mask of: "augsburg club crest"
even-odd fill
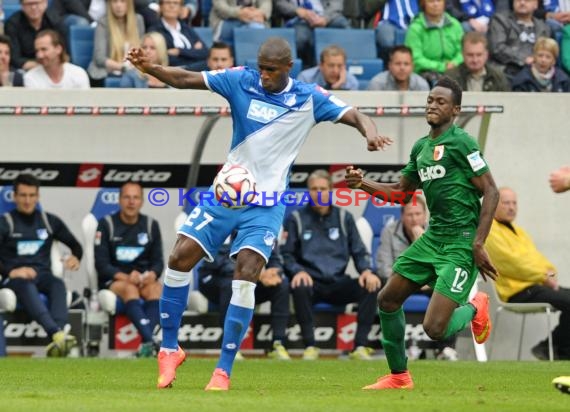
[[[433,157],[434,161],[438,161],[442,159],[444,152],[444,145],[437,145],[434,149]]]

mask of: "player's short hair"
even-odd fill
[[[395,53],[406,53],[410,55],[410,57],[413,57],[413,53],[411,48],[407,46],[403,45],[398,45],[396,46],[391,48],[389,54],[389,61],[391,61]]]
[[[40,185],[40,181],[34,175],[26,173],[23,173],[18,175],[15,179],[13,183],[13,187],[15,194],[16,192],[17,194],[19,185],[31,186],[35,187],[39,189]]]
[[[61,64],[69,61],[69,57],[67,53],[64,41],[62,35],[58,32],[54,30],[50,29],[40,31],[36,36],[35,39],[46,36],[49,36],[54,47],[60,46],[62,50],[60,57]]]
[[[292,54],[291,47],[288,42],[284,39],[280,37],[270,37],[260,46],[258,54],[258,58],[261,57],[270,59],[280,63],[281,64],[288,64],[292,62]]]
[[[482,33],[474,31],[469,32],[465,33],[462,39],[462,48],[465,48],[465,45],[469,43],[469,44],[473,44],[482,43],[487,51],[488,49],[488,41],[486,35]]]
[[[233,52],[231,46],[224,42],[220,41],[215,41],[211,46],[208,51],[208,56],[206,57],[210,58],[212,53],[212,50],[216,49],[219,50],[228,50],[231,57],[233,58]]]
[[[144,190],[142,186],[139,182],[131,181],[125,181],[120,187],[119,197],[122,196],[124,187],[128,185],[135,185],[139,187],[142,195],[144,194]]]
[[[337,45],[329,45],[322,50],[320,54],[320,63],[324,63],[325,58],[331,56],[342,56],[345,61],[346,61],[346,54],[345,50],[341,47]]]
[[[555,60],[558,58],[559,52],[559,48],[558,43],[554,39],[546,37],[539,37],[536,41],[533,49],[533,53],[537,53],[540,50],[545,50],[549,52],[553,55]]]
[[[453,103],[456,105],[461,106],[462,98],[462,90],[459,84],[453,79],[447,76],[442,76],[437,82],[434,87],[440,87],[450,89],[452,93]]]
[[[327,180],[330,189],[331,187],[332,189],[332,179],[330,174],[327,170],[323,169],[315,169],[309,176],[307,180],[307,185],[308,185],[310,181],[317,178],[321,178]]]

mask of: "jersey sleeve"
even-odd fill
[[[480,176],[488,172],[489,170],[488,166],[481,152],[478,144],[474,138],[466,134],[461,139],[457,139],[457,155],[454,160],[456,160],[468,179],[476,176]]]
[[[211,91],[221,95],[229,101],[231,101],[232,91],[235,91],[236,85],[240,84],[242,78],[246,72],[242,67],[236,67],[238,68],[225,69],[221,70],[203,71],[202,74],[207,87]]]
[[[401,172],[401,174],[410,180],[416,183],[421,187],[421,181],[419,177],[417,165],[417,157],[423,145],[424,139],[421,139],[416,142],[412,148],[410,155],[409,161]]]
[[[314,117],[317,123],[325,121],[330,121],[337,122],[346,112],[352,108],[344,102],[324,89],[319,86],[315,86],[312,93],[314,104]]]

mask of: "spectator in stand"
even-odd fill
[[[533,48],[536,41],[539,37],[550,37],[551,32],[544,20],[532,16],[538,6],[538,0],[513,0],[513,11],[498,12],[492,17],[489,27],[488,36],[491,61],[497,68],[503,72],[509,81],[525,66],[533,63]]]
[[[557,41],[562,34],[562,29],[570,23],[570,3],[566,0],[539,0],[539,4],[537,9],[534,13],[534,17],[545,20],[545,21],[551,30],[552,36]]]
[[[304,70],[298,74],[297,80],[309,83],[315,83],[325,89],[330,90],[358,90],[359,84],[355,76],[347,72],[346,65],[346,54],[343,48],[335,45],[325,47],[321,53],[319,66]]]
[[[84,69],[68,62],[69,58],[66,52],[62,37],[59,33],[53,30],[46,30],[38,33],[35,41],[36,59],[39,65],[26,72],[24,76],[24,86],[28,88],[41,89],[89,89],[90,87],[88,76]]]
[[[376,28],[376,44],[379,51],[379,57],[388,62],[390,49],[395,46],[403,43],[410,23],[419,12],[418,0],[388,0],[378,2],[384,6],[381,12],[381,19]],[[382,7],[378,6],[379,10]]]
[[[482,33],[474,31],[466,33],[462,40],[462,52],[464,62],[458,66],[446,72],[445,74],[459,83],[463,91],[510,91],[510,86],[508,81],[502,72],[488,64],[488,59],[489,55],[487,46],[488,44],[486,36]]]
[[[388,70],[374,76],[370,81],[368,85],[368,90],[414,91],[430,91],[429,85],[425,79],[419,75],[413,72],[414,67],[413,64],[412,52],[410,48],[403,45],[392,47],[389,54]]]
[[[495,0],[447,0],[447,12],[458,20],[462,25],[464,31],[467,32],[475,31],[481,33],[486,33],[488,29],[488,25],[491,18],[495,12]]]
[[[166,43],[170,66],[185,66],[188,70],[197,71],[205,70],[208,49],[195,31],[179,18],[184,5],[183,0],[159,0],[161,19],[160,24],[150,29],[160,33],[164,36]]]
[[[452,69],[462,63],[463,59],[461,52],[461,41],[463,34],[463,30],[459,21],[445,12],[445,0],[420,0],[420,6],[422,10],[412,22],[406,34],[405,44],[412,49],[414,64],[414,71],[424,77],[432,87],[446,70]]]
[[[214,0],[209,19],[210,25],[214,31],[214,39],[222,41],[233,46],[233,29],[237,27],[245,27],[255,29],[269,28],[269,23],[272,13],[272,0]]]
[[[144,32],[144,24],[142,16],[135,13],[133,0],[106,0],[107,8],[107,12],[105,16],[99,20],[95,32],[93,59],[88,68],[89,75],[92,80],[92,85],[96,87],[102,87],[104,80],[108,75],[120,76],[129,67],[125,59],[126,53],[132,47],[138,47],[140,38]]]
[[[230,46],[222,42],[214,42],[211,48],[209,49],[207,62],[208,70],[220,70],[232,67],[234,66],[234,59],[232,51]]]
[[[63,22],[67,30],[73,25],[85,26],[93,24],[105,15],[106,7],[106,0],[53,0],[50,7],[59,17]]]
[[[295,30],[296,46],[298,55],[302,59],[304,68],[308,68],[315,65],[314,35],[313,30],[320,27],[348,29],[350,25],[348,20],[343,14],[343,0],[274,0],[275,16],[283,19],[286,27],[293,27]]]
[[[10,38],[4,35],[0,35],[0,87],[19,87],[23,86],[23,74],[19,71],[15,71],[11,70],[10,63],[10,55],[11,47]]]
[[[561,62],[562,66],[569,75],[570,73],[570,24],[567,24],[562,31],[561,50]]]
[[[38,33],[44,30],[51,29],[60,33],[65,40],[66,32],[65,27],[61,21],[53,11],[48,9],[48,0],[20,0],[22,9],[10,17],[5,25],[5,34],[10,37],[12,46],[11,50],[12,63],[13,67],[22,69],[27,71],[40,64],[35,60],[36,55],[35,46],[35,40]]]
[[[308,177],[308,187],[312,203],[292,213],[285,223],[286,241],[281,250],[283,256],[285,269],[290,281],[295,309],[305,347],[303,360],[316,360],[319,355],[319,350],[315,345],[315,339],[313,319],[313,302],[325,302],[338,305],[358,302],[357,327],[354,340],[354,349],[350,355],[350,359],[371,360],[370,350],[367,346],[369,332],[375,320],[376,308],[376,296],[382,284],[381,278],[371,271],[371,259],[360,237],[352,214],[344,209],[331,205],[330,199],[332,187],[332,181],[329,173],[324,170],[316,170]],[[352,256],[359,278],[353,278],[346,274],[346,268]]]
[[[534,48],[533,63],[525,67],[513,78],[512,85],[513,91],[532,92],[570,92],[570,80],[564,71],[555,65],[559,54],[559,47],[555,39],[542,37],[536,41]]]
[[[168,66],[168,58],[165,40],[161,34],[156,32],[151,32],[144,35],[141,43],[141,47],[147,54],[151,62],[165,66]],[[121,78],[120,87],[127,88],[167,88],[167,85],[153,76],[146,73],[143,73],[134,68],[127,69]]]

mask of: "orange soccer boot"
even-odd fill
[[[177,352],[169,352],[162,350],[159,353],[157,357],[158,361],[159,373],[157,384],[157,388],[159,389],[172,387],[172,383],[176,378],[176,369],[186,360],[186,354],[183,349],[179,346]]]
[[[476,313],[471,323],[472,331],[476,342],[480,344],[484,343],[489,337],[492,329],[492,325],[489,313],[489,296],[482,292],[477,292],[473,299],[469,302],[476,308]]]

